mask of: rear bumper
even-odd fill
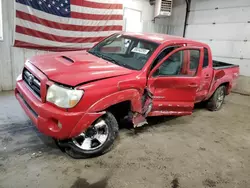
[[[66,139],[71,138],[78,135],[94,122],[98,118],[104,113],[90,113],[92,114],[81,112],[68,112],[64,109],[60,109],[48,103],[44,103],[37,97],[34,94],[31,90],[27,88],[26,83],[22,80],[17,80],[16,88],[15,91],[15,95],[21,106],[24,110],[28,116],[33,122],[40,132],[57,139]]]

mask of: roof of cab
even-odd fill
[[[139,32],[121,32],[121,34],[128,36],[134,37],[142,39],[147,40],[161,44],[170,41],[185,41],[189,43],[194,43],[205,44],[201,42],[195,41],[185,38],[177,36],[170,35],[157,33],[153,33]]]
[[[184,39],[185,41],[185,38],[176,36],[169,35],[165,34],[155,33],[137,32],[122,32],[121,34],[129,36],[138,38],[146,40],[150,40],[150,41],[159,43],[163,43],[170,40],[175,40],[178,39],[176,40]]]

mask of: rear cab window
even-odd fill
[[[204,57],[203,64],[203,68],[206,68],[208,66],[209,60],[208,49],[206,48],[204,48]]]

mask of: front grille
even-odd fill
[[[26,69],[24,69],[23,74],[23,79],[31,90],[38,96],[41,97],[40,89],[41,85],[40,81],[29,71]]]

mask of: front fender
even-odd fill
[[[119,91],[118,92],[111,94],[99,100],[91,106],[88,110],[89,113],[99,112],[102,111],[115,104],[126,101],[131,101],[131,110],[139,113],[142,111],[141,96],[141,95],[138,90],[134,89],[129,89],[125,90]]]
[[[109,95],[99,100],[90,107],[83,116],[71,132],[70,137],[74,137],[78,135],[86,129],[95,121],[100,117],[106,113],[105,110],[109,107],[124,101],[131,101],[131,105],[132,111],[141,113],[142,111],[141,96],[138,90],[134,89],[129,89],[127,90],[119,91],[115,93]]]

